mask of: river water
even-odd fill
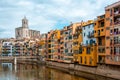
[[[88,76],[88,78],[89,79],[78,76],[75,76],[65,72],[59,70],[48,68],[44,66],[33,64],[19,64],[15,65],[11,63],[0,63],[0,80],[86,80],[90,80]],[[101,78],[94,78],[97,80],[114,80],[112,79],[103,78],[99,77]]]

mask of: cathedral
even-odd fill
[[[33,30],[29,29],[28,25],[28,21],[25,16],[22,20],[22,27],[19,27],[15,29],[15,33],[16,39],[36,39],[40,38],[40,31]]]

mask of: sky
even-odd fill
[[[0,38],[8,38],[15,37],[15,28],[20,27],[21,27],[22,24],[21,21],[24,17],[25,15],[29,22],[29,28],[31,29],[40,31],[41,35],[43,33],[47,33],[48,31],[57,29],[61,29],[65,26],[66,26],[70,25],[71,21],[73,23],[83,21],[81,20],[85,21],[93,19],[97,18],[95,17],[104,14],[104,9],[106,6],[118,1],[119,0],[0,0]]]

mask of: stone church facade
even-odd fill
[[[33,30],[29,29],[28,25],[28,21],[25,16],[22,20],[22,27],[19,27],[15,29],[15,33],[16,39],[39,39],[40,37],[40,31]]]

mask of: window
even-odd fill
[[[74,54],[78,54],[79,53],[78,50],[74,50]]]
[[[92,58],[90,56],[89,60],[89,64],[92,64]]]
[[[114,34],[119,34],[119,31],[117,27],[115,30],[114,28]]]
[[[109,49],[109,47],[106,47],[106,49]]]
[[[67,38],[64,39],[67,40]]]
[[[100,30],[103,31],[103,30],[104,29]]]
[[[100,30],[98,30],[98,35],[100,35]]]
[[[101,26],[99,27],[104,27],[104,22],[101,22],[100,24]]]
[[[58,53],[60,53],[60,49],[58,49]]]
[[[106,9],[106,11],[110,11],[110,9]]]
[[[111,18],[110,20],[110,26],[111,26],[113,21],[112,20]]]
[[[67,47],[67,43],[65,43],[65,47]]]
[[[97,32],[95,31],[94,31],[95,33]]]
[[[119,40],[119,38],[118,37],[114,37],[114,44],[118,44]]]
[[[48,47],[50,48],[51,46],[49,43]]]
[[[84,52],[84,49],[83,50]]]
[[[110,45],[112,45],[113,41],[112,43],[113,39],[111,37],[110,40]]]
[[[84,29],[85,31],[85,26]]]
[[[106,22],[107,21],[111,18],[106,18]]]
[[[110,16],[112,16],[112,9],[110,9]]]
[[[79,48],[79,53],[82,54],[82,47]]]
[[[84,35],[85,37],[85,32]]]
[[[90,25],[88,25],[88,28],[90,28]]]
[[[109,35],[108,37],[107,35],[106,39],[110,39]]]
[[[88,40],[86,40],[86,44],[88,45]]]
[[[69,36],[69,40],[73,39],[72,38],[72,36]]]
[[[93,51],[93,48],[91,48],[91,51]]]
[[[117,48],[115,46],[114,49],[114,55],[116,55]]]
[[[86,65],[87,62],[85,61],[87,61],[85,56],[84,58],[84,62]]]
[[[82,63],[82,57],[80,57],[80,63]]]
[[[87,54],[90,54],[90,48],[88,46],[87,50]]]
[[[20,36],[19,31],[18,32],[18,36]]]
[[[90,35],[90,31],[89,34],[87,35]]]
[[[110,34],[112,34],[112,30],[110,30]]]
[[[118,37],[118,42],[120,45],[120,37]]]
[[[69,52],[68,51],[68,49],[65,49],[65,53]]]
[[[65,32],[65,34],[68,34],[68,32]]]
[[[111,55],[113,52],[113,51],[111,46],[110,53]]]

